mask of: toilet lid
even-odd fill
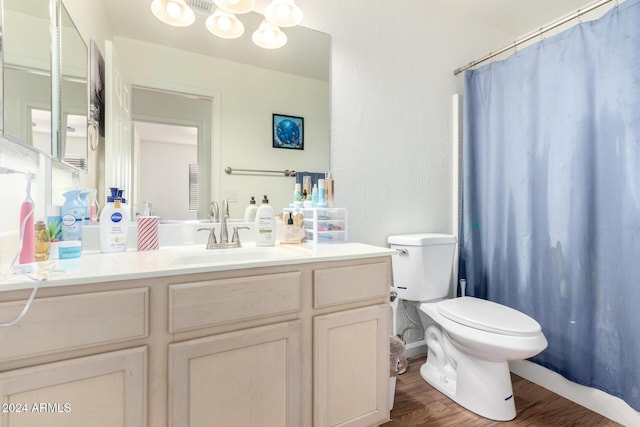
[[[489,332],[505,335],[530,336],[539,334],[541,330],[539,323],[525,314],[506,306],[489,301],[471,297],[462,297],[442,301],[436,304],[439,314],[455,322],[477,329]]]

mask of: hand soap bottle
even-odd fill
[[[115,188],[111,188],[112,196],[107,197],[107,203],[100,215],[100,248],[103,253],[121,252],[126,251],[127,245],[127,235],[129,223],[129,216],[126,210],[122,206],[122,200],[118,194],[123,194]]]
[[[269,202],[265,194],[261,205],[257,210],[255,220],[256,242],[256,246],[274,246],[275,242],[275,222],[273,208],[268,204]]]
[[[251,195],[251,199],[248,206],[246,207],[244,215],[244,221],[247,222],[255,221],[256,214],[258,208],[256,204],[255,197]]]

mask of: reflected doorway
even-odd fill
[[[211,160],[213,100],[209,98],[174,92],[132,86],[133,151],[133,191],[131,195],[134,214],[143,213],[145,200],[151,202],[156,215],[160,216],[162,220],[187,220],[207,218],[211,194]]]
[[[138,121],[134,121],[134,177],[135,187],[134,192],[140,202],[152,201],[154,213],[164,218],[185,220],[197,219],[197,162],[198,129],[194,127],[170,125]]]

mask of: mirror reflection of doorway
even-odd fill
[[[189,189],[197,186],[192,170],[197,164],[198,129],[194,127],[180,126],[134,121],[134,177],[136,198],[139,202],[151,201],[156,215],[160,216],[165,219],[179,219],[184,220],[197,218],[197,192],[193,193]]]
[[[144,209],[144,201],[150,201],[156,214],[163,220],[189,220],[206,217],[211,196],[211,157],[213,100],[209,98],[153,89],[142,88],[133,86],[132,91],[132,112],[134,148],[133,161],[133,191],[131,195],[134,213],[141,213]]]

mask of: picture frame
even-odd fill
[[[279,114],[274,113],[272,119],[272,134],[273,148],[293,149],[302,150],[304,149],[304,118],[295,116]]]

